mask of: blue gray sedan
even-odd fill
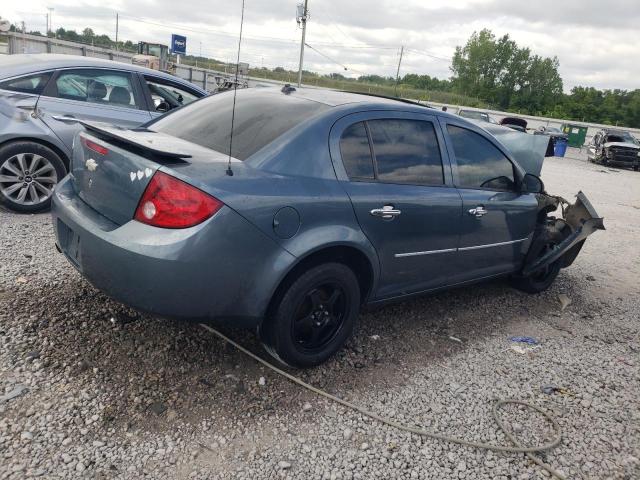
[[[574,204],[545,193],[539,174],[548,139],[492,125],[493,134],[460,117],[415,104],[355,94],[287,88],[237,91],[208,97],[133,130],[84,121],[86,131],[76,137],[71,172],[55,189],[52,213],[59,251],[96,287],[125,304],[159,316],[197,320],[215,320],[229,325],[256,329],[266,350],[285,364],[304,368],[319,364],[335,353],[353,333],[361,307],[507,275],[516,287],[534,294],[548,288],[562,268],[572,264],[587,236],[604,225],[582,193]],[[564,218],[551,216],[561,205]]]
[[[206,95],[205,91],[174,76],[137,66],[105,60],[71,55],[31,54],[27,55],[0,55],[0,203],[18,212],[35,212],[48,208],[54,185],[68,173],[74,135],[81,129],[68,119],[99,121],[129,127],[134,127],[147,122],[167,111],[187,104]]]

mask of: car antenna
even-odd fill
[[[239,38],[237,54],[237,59],[235,71],[233,102],[229,148],[228,166],[226,172],[227,176],[233,176],[233,172],[231,166],[232,152],[233,138],[235,115],[236,98],[238,83],[238,75],[242,36],[244,14],[245,4],[245,0],[242,0],[242,4],[241,17]]]

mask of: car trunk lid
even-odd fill
[[[227,156],[164,133],[153,132],[143,129],[129,130],[97,123],[81,122],[86,129],[75,138],[72,166],[74,188],[82,200],[103,215],[118,224],[124,224],[132,219],[141,197],[155,172],[161,168],[188,164],[192,162],[214,161],[221,164],[228,161]]]

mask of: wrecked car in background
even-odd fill
[[[534,135],[545,135],[551,137],[555,141],[561,139],[568,140],[568,134],[563,132],[559,128],[551,126],[541,126],[534,131]]]
[[[588,160],[594,163],[632,168],[637,171],[640,167],[640,145],[637,140],[628,132],[616,129],[604,129],[597,132],[588,147]]]
[[[498,123],[501,125],[512,129],[521,132],[526,133],[527,129],[528,123],[527,121],[521,118],[515,117],[505,117]]]
[[[86,131],[76,137],[71,172],[55,189],[52,212],[58,250],[97,288],[127,305],[159,316],[217,322],[256,330],[265,349],[279,361],[298,368],[317,365],[335,354],[352,334],[362,306],[402,300],[417,295],[503,276],[509,277],[515,287],[534,294],[549,288],[561,269],[572,264],[587,236],[604,224],[582,193],[574,204],[546,193],[539,177],[549,137],[524,134],[485,122],[485,129],[460,117],[406,101],[342,92],[288,87],[240,90],[205,98],[134,130],[83,121]]]
[[[458,115],[464,118],[475,120],[483,121],[484,122],[497,124],[498,122],[491,117],[487,112],[476,110],[461,109],[458,111]]]
[[[74,119],[108,122],[128,127],[135,127],[173,108],[177,108],[207,94],[204,90],[180,79],[164,73],[124,63],[88,57],[58,54],[19,54],[15,55],[0,55],[0,203],[17,212],[30,213],[46,210],[49,206],[54,186],[68,173],[74,135],[80,130]]]

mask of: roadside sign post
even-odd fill
[[[176,63],[180,65],[180,55],[185,55],[186,51],[187,37],[175,34],[172,34],[171,41],[171,50],[176,56]]]

